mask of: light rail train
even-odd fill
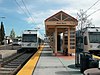
[[[100,27],[87,27],[85,28],[81,31],[77,31],[76,34],[76,45],[77,49],[89,52],[94,53],[98,53],[99,55],[100,49]]]
[[[75,63],[76,66],[81,66],[82,69],[82,66],[85,66],[83,65],[82,64],[83,60],[81,63],[80,61],[84,59],[83,58],[85,59],[85,58],[90,58],[87,56],[85,57],[85,55],[89,53],[91,57],[91,55],[93,55],[100,56],[100,27],[87,27],[81,30],[76,31],[76,48]],[[92,61],[86,59],[86,61],[83,62],[87,62],[87,63]],[[83,57],[82,59],[82,55]]]
[[[13,45],[21,45],[21,38],[14,38],[12,44]]]
[[[38,30],[25,30],[22,35],[22,46],[21,44],[22,48],[23,49],[27,49],[25,48],[30,49],[38,49],[43,42],[43,38],[41,34],[40,34]]]

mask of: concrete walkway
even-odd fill
[[[74,66],[73,68],[74,60],[69,60],[71,59],[67,60],[66,60],[58,56],[54,56],[53,53],[49,47],[45,47],[43,50],[39,60],[35,69],[33,73],[33,75],[84,75],[80,73],[79,69],[76,69]]]

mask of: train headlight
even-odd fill
[[[36,46],[37,46],[37,44],[33,44]]]
[[[31,43],[30,43],[28,44],[27,45],[27,46],[31,46]]]
[[[100,48],[100,45],[98,45],[97,48]]]
[[[20,44],[23,46],[24,46],[24,44]]]
[[[92,48],[92,45],[90,45],[90,48]]]

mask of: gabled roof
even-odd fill
[[[76,19],[73,17],[62,11],[59,11],[59,12],[50,17],[45,20],[45,22],[48,21],[77,21],[78,23],[77,19]]]

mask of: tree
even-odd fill
[[[0,40],[2,44],[5,36],[5,34],[3,22],[1,22],[1,26],[0,33]]]
[[[14,29],[12,29],[10,34],[10,38],[13,40],[15,37],[15,33]]]
[[[80,9],[79,13],[77,13],[78,17],[78,29],[82,30],[83,28],[88,27],[89,27],[93,26],[92,22],[92,18],[90,19],[87,18],[90,17],[86,14],[87,13],[82,10],[84,9]]]

